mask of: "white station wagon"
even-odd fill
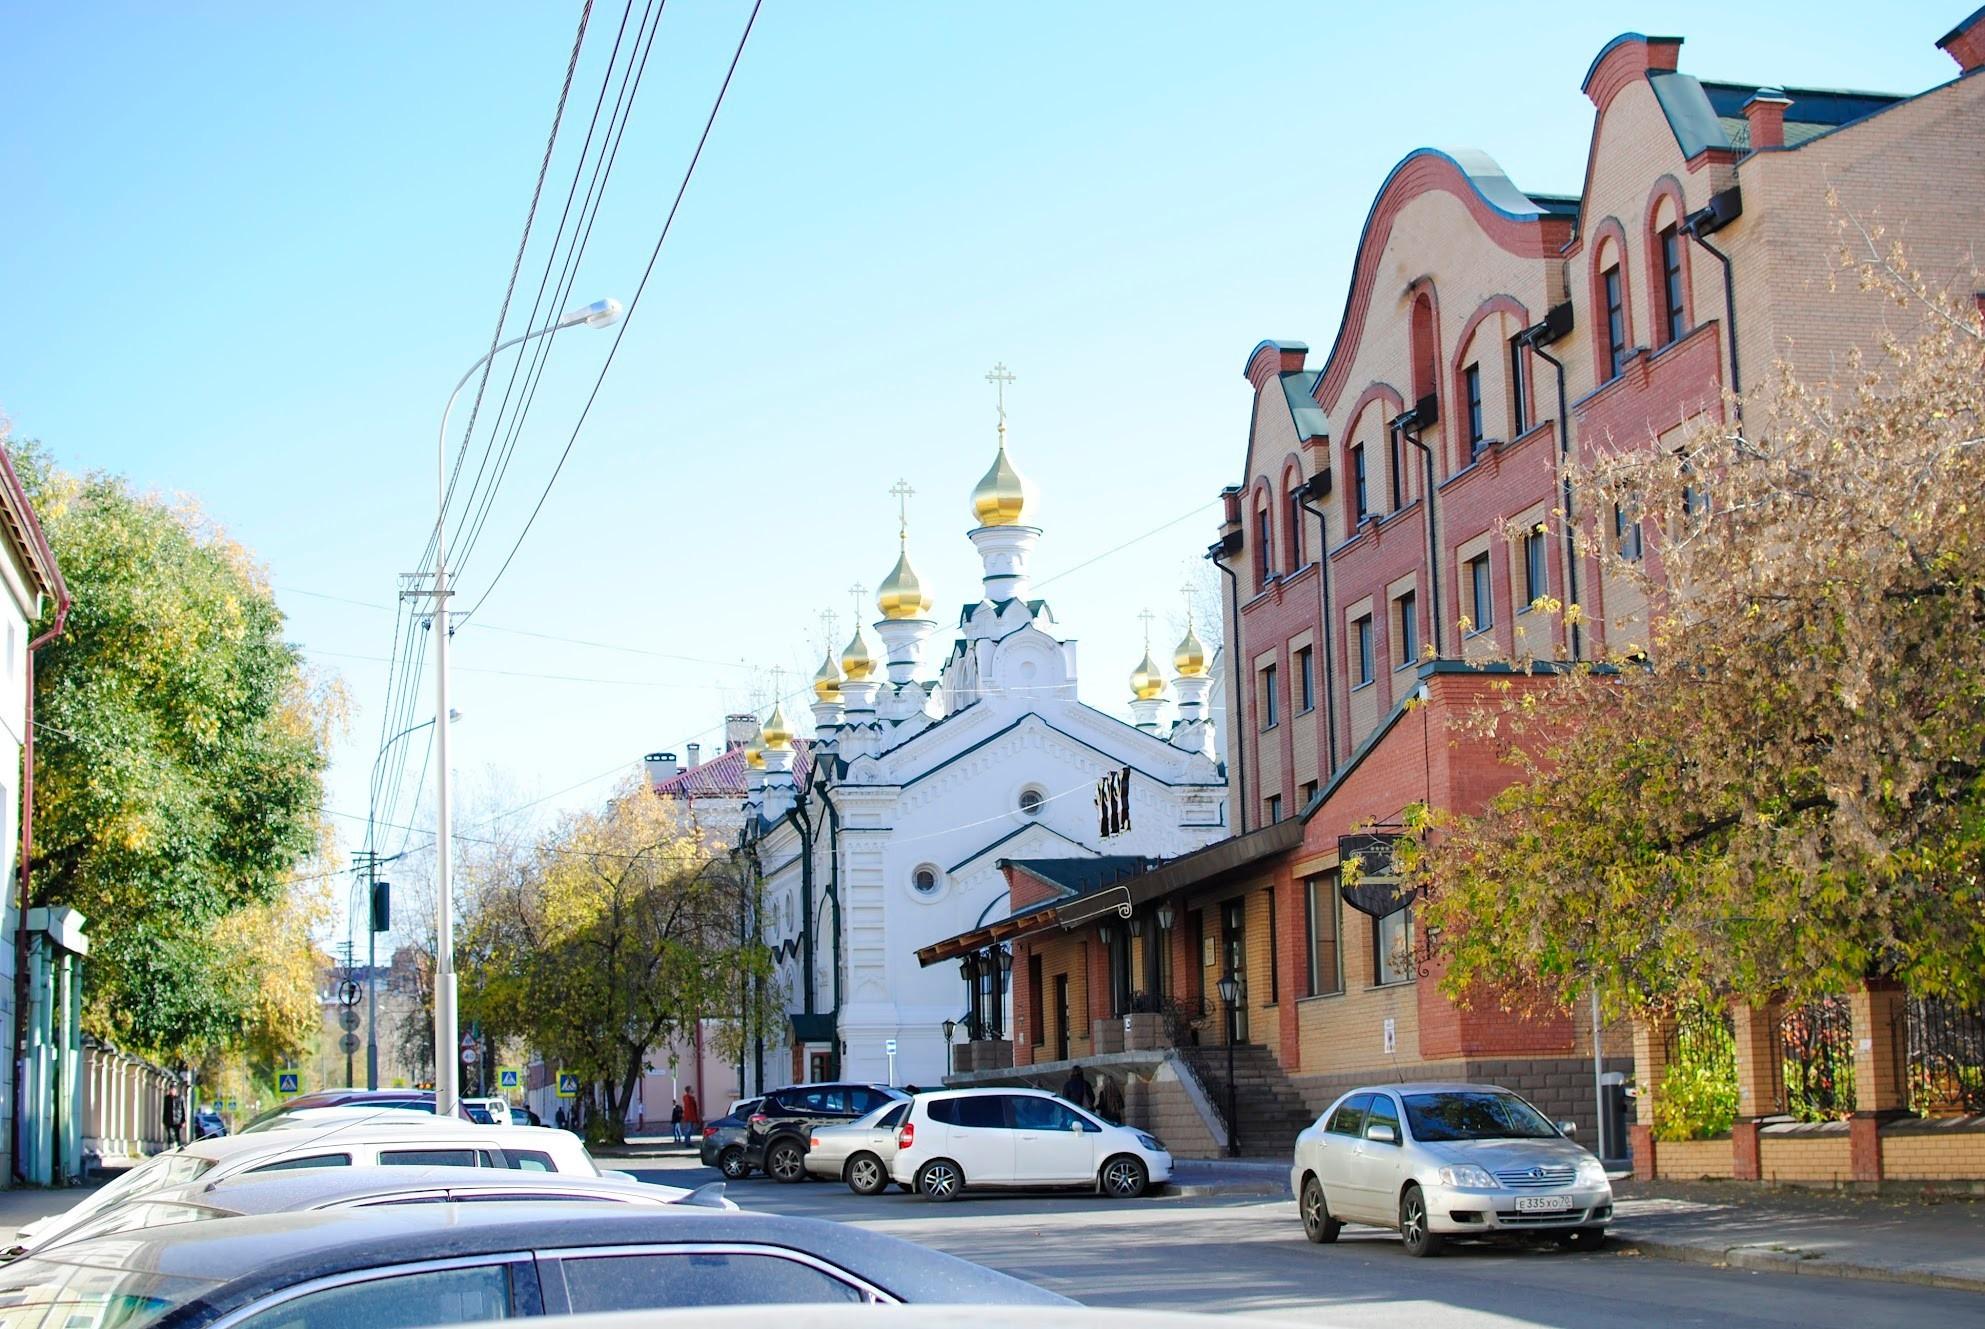
[[[1290,1179],[1308,1239],[1317,1243],[1334,1242],[1347,1221],[1398,1230],[1410,1256],[1434,1256],[1448,1238],[1476,1238],[1542,1231],[1569,1247],[1591,1249],[1602,1244],[1613,1207],[1612,1189],[1600,1160],[1570,1139],[1570,1123],[1553,1124],[1520,1096],[1495,1086],[1459,1083],[1404,1083],[1363,1087],[1347,1093],[1298,1137]]]
[[[1173,1158],[1159,1141],[1142,1130],[1107,1123],[1050,1092],[1020,1088],[956,1090],[917,1094],[897,1131],[897,1151],[889,1163],[889,1179],[920,1192],[929,1201],[950,1201],[967,1188],[1092,1187],[1113,1198],[1136,1198],[1151,1184],[1169,1181]]]

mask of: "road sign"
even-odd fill
[[[356,1034],[348,1032],[341,1036],[340,1043],[340,1050],[348,1055],[358,1053],[363,1043]]]
[[[296,1095],[301,1092],[300,1087],[300,1073],[294,1070],[285,1070],[278,1073],[278,1093],[286,1097]]]
[[[340,982],[337,990],[337,994],[340,1004],[346,1007],[351,1007],[357,1004],[362,994],[362,989],[355,980],[347,979]]]
[[[577,1074],[561,1070],[557,1073],[556,1090],[556,1096],[562,1099],[572,1099],[577,1097],[579,1089],[579,1078]]]
[[[898,1044],[896,1038],[885,1039],[885,1053],[889,1056],[896,1056],[898,1049]]]
[[[361,1016],[355,1007],[341,1007],[339,1013],[339,1022],[342,1028],[347,1031],[355,1030],[359,1027]]]
[[[462,1049],[470,1049],[475,1047],[478,1041],[476,1034],[472,1031],[463,1033],[460,1042]]]
[[[479,1061],[480,1055],[476,1049],[470,1047],[463,1050],[461,1054],[461,1060],[466,1065],[474,1065]]]
[[[515,1067],[503,1067],[498,1069],[498,1085],[500,1089],[507,1091],[518,1090],[522,1088],[522,1073],[520,1069]]]

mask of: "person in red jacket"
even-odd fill
[[[699,1106],[692,1086],[686,1086],[683,1093],[682,1102],[684,1118],[693,1139],[701,1137],[701,1123]]]

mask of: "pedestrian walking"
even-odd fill
[[[168,1086],[162,1108],[162,1124],[169,1147],[177,1148],[184,1143],[182,1136],[185,1119],[185,1106],[176,1083]]]
[[[685,1112],[682,1102],[678,1101],[672,1105],[671,1128],[674,1143],[679,1146],[687,1143]]]
[[[1090,1086],[1083,1074],[1080,1064],[1076,1063],[1072,1067],[1068,1078],[1062,1086],[1061,1096],[1078,1107],[1091,1108],[1094,1100]]]
[[[561,1105],[557,1110],[555,1116],[556,1125],[558,1129],[563,1130],[568,1129],[568,1118],[566,1108]]]
[[[1096,1101],[1096,1112],[1112,1124],[1123,1124],[1124,1110],[1124,1100],[1122,1090],[1115,1077],[1106,1073],[1100,1075]]]
[[[685,1126],[691,1137],[701,1133],[701,1121],[698,1101],[694,1092],[693,1086],[686,1086],[683,1093],[682,1104]]]

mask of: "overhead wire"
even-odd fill
[[[755,0],[694,149],[637,287],[627,304],[606,357],[557,462],[523,526],[498,569],[466,614],[471,617],[485,603],[521,549],[572,451],[611,368],[658,261],[733,80],[764,0]]]

